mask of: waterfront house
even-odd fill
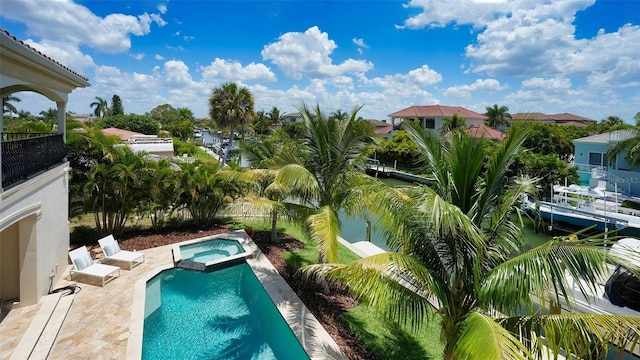
[[[396,129],[405,121],[418,121],[424,129],[440,130],[443,124],[443,118],[449,118],[456,114],[457,116],[465,119],[467,128],[476,125],[483,125],[487,117],[483,115],[459,106],[433,105],[426,105],[422,106],[412,106],[393,113],[387,116],[391,119],[392,131]]]
[[[66,159],[67,149],[65,142],[66,108],[69,93],[76,89],[90,86],[88,79],[17,39],[4,30],[0,30],[0,95],[4,97],[24,91],[31,91],[41,94],[54,103],[57,110],[57,134],[4,133],[2,113],[0,116],[1,147],[0,156],[0,176],[2,180],[0,191],[0,300],[18,302],[20,306],[37,303],[42,296],[48,294],[51,285],[59,281],[67,266],[69,242],[68,211],[68,180],[69,164]]]
[[[554,124],[566,126],[586,127],[588,125],[597,123],[597,121],[592,119],[568,113],[554,114],[549,115],[537,112],[531,113],[520,113],[512,114],[512,118],[507,120],[510,124],[516,121],[525,122],[536,122],[548,124]]]
[[[129,147],[134,154],[145,153],[156,156],[160,158],[173,158],[173,151],[174,149],[172,137],[162,138],[155,135],[148,135],[116,128],[107,128],[102,130],[102,133],[106,136],[117,136],[120,140],[120,145],[125,145]]]
[[[374,119],[368,119],[367,121],[371,123],[374,127],[374,135],[381,138],[385,138],[389,140],[392,140],[392,128],[391,124],[385,121],[378,120]]]
[[[600,188],[606,181],[607,190],[612,191],[617,190],[628,195],[635,196],[640,196],[640,167],[636,167],[632,168],[625,159],[626,153],[622,153],[615,158],[613,162],[608,163],[605,155],[611,146],[618,142],[629,138],[636,135],[633,131],[623,130],[607,133],[594,135],[573,140],[575,146],[574,155],[574,162],[585,186],[588,184],[594,188],[600,184]]]

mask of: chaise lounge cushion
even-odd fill
[[[93,259],[90,256],[88,252],[84,254],[82,255],[84,256],[79,257],[74,260],[74,264],[78,271],[80,271],[88,267],[94,263]]]

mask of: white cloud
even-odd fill
[[[132,57],[136,60],[142,60],[145,56],[146,55],[142,53],[138,53],[136,54],[131,54],[131,58]]]
[[[2,5],[2,14],[4,18],[25,23],[30,33],[42,39],[40,42],[47,42],[50,47],[54,44],[60,48],[78,47],[84,45],[91,47],[103,52],[116,53],[127,51],[131,46],[131,35],[140,36],[148,34],[152,23],[162,26],[166,23],[159,14],[149,14],[145,13],[137,16],[121,14],[110,14],[103,18],[92,13],[87,7],[77,4],[70,0],[51,1],[29,0],[22,1],[5,1]]]
[[[182,37],[184,38],[183,39],[188,42],[189,41],[193,40],[197,37],[192,36],[188,36],[186,35]]]
[[[159,54],[157,54],[153,57],[157,60],[164,60],[164,57],[161,55]]]
[[[501,84],[498,80],[494,79],[477,79],[474,83],[467,85],[454,86],[447,88],[443,93],[448,97],[460,99],[471,98],[471,93],[479,91],[499,91],[504,89],[508,86]]]
[[[428,65],[424,65],[420,68],[414,69],[408,72],[407,79],[409,81],[419,85],[429,85],[437,83],[442,80],[442,75],[432,69],[430,69]]]
[[[276,76],[268,67],[263,64],[253,62],[245,66],[243,66],[239,61],[228,60],[216,58],[209,66],[200,66],[200,70],[202,73],[203,79],[210,82],[229,81],[265,81],[269,82],[276,81]]]
[[[287,76],[297,80],[305,77],[321,79],[349,73],[366,72],[373,68],[373,64],[367,61],[348,59],[338,64],[334,64],[330,56],[337,47],[336,43],[328,38],[328,34],[321,31],[315,26],[308,29],[303,33],[297,32],[291,32],[281,35],[278,40],[265,46],[261,52],[263,59],[271,61]]]
[[[158,10],[161,14],[165,14],[167,10],[167,6],[163,4],[160,5],[159,4],[157,8]]]

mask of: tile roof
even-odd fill
[[[549,115],[537,112],[533,112],[531,113],[520,113],[512,114],[512,118],[515,120],[526,121],[552,121],[558,123],[573,122],[577,122],[582,124],[587,123],[595,123],[595,120],[580,116],[568,113],[552,114]]]
[[[451,117],[456,112],[459,116],[466,119],[479,119],[484,120],[488,118],[486,116],[459,106],[433,105],[424,105],[422,106],[412,106],[388,115],[389,117],[400,118],[430,117],[435,117],[439,118],[446,117]]]
[[[485,125],[474,125],[464,131],[472,137],[477,137],[494,140],[500,140],[505,139],[506,135],[500,131]]]
[[[82,75],[63,65],[57,61],[34,48],[10,34],[7,30],[0,28],[0,34],[1,34],[9,39],[40,56],[63,69],[68,72],[84,80],[85,81],[89,81],[88,77]]]
[[[105,128],[107,129],[102,129],[102,133],[106,136],[113,136],[113,135],[117,136],[121,139],[123,140],[127,140],[134,136],[138,136],[143,135],[143,134],[130,131],[117,128]]]

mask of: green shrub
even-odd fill
[[[95,228],[87,225],[79,225],[73,229],[70,235],[70,243],[73,245],[79,245],[91,243],[95,242],[99,237],[99,235]]]

